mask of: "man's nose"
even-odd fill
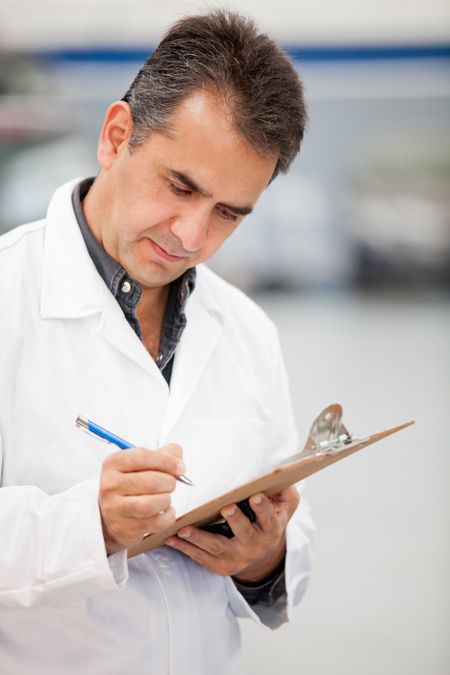
[[[197,208],[183,210],[172,223],[170,227],[171,232],[179,239],[184,250],[191,253],[199,251],[206,242],[208,232],[210,217],[210,212],[209,208]]]

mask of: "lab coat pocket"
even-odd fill
[[[219,495],[256,476],[262,471],[266,458],[269,423],[265,421],[256,419],[231,419],[191,418],[189,426],[189,441],[192,466],[191,471],[196,493],[195,500],[201,502]]]

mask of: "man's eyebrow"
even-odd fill
[[[221,202],[220,206],[224,207],[228,210],[231,211],[236,214],[240,215],[245,216],[249,214],[253,211],[253,207],[249,206],[241,206],[233,205]]]
[[[204,196],[209,197],[212,195],[203,189],[188,175],[184,173],[175,170],[169,169],[168,172],[171,176],[175,178],[181,182],[187,187],[193,191],[201,194]]]
[[[211,197],[212,195],[202,188],[188,175],[182,172],[171,169],[167,170],[170,175],[178,180],[191,190],[207,197]],[[253,210],[253,206],[240,206],[228,204],[220,201],[220,205],[233,212],[239,215],[243,215],[244,216],[250,214]]]

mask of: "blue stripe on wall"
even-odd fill
[[[450,59],[450,44],[411,44],[409,45],[321,46],[302,47],[290,45],[284,45],[284,49],[296,62],[335,62],[399,60],[420,59]],[[105,63],[126,62],[136,62],[143,63],[152,50],[152,46],[147,50],[140,48],[100,47],[96,48],[53,50],[40,51],[34,55],[51,61],[80,63],[87,62]]]

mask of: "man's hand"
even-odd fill
[[[157,451],[140,448],[117,452],[107,457],[103,464],[100,481],[99,500],[106,549],[108,553],[113,553],[140,542],[146,533],[154,533],[171,525],[175,520],[175,513],[172,507],[170,494],[174,491],[176,484],[175,477],[185,473],[185,467],[181,459],[183,450],[173,443]]]
[[[252,524],[236,505],[226,506],[220,513],[227,520],[235,536],[230,539],[218,534],[213,534],[191,526],[182,528],[176,536],[168,538],[165,543],[181,551],[200,564],[222,576],[232,576],[239,582],[252,584],[257,583],[270,575],[283,561],[285,554],[285,529],[290,518],[299,504],[300,498],[295,487],[291,487],[270,498],[262,494],[253,495],[250,499],[250,504],[256,515],[256,522]]]

